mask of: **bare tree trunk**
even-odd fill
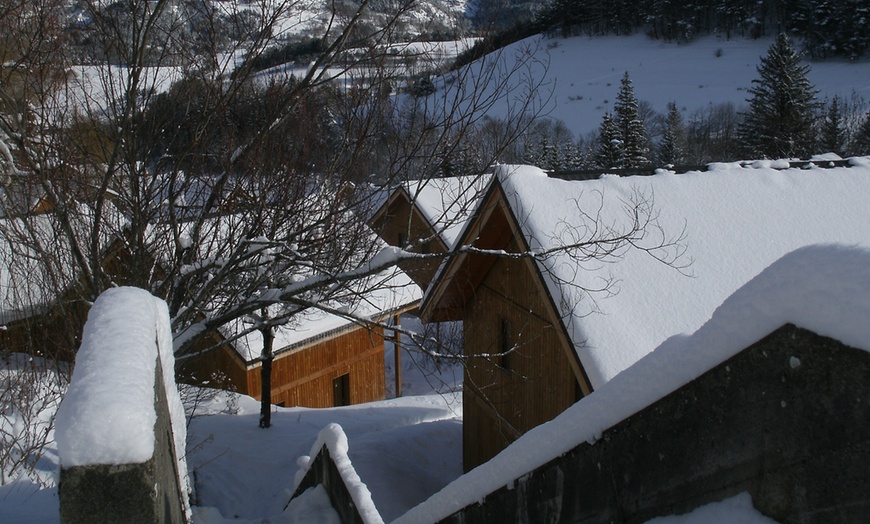
[[[263,348],[261,356],[261,408],[259,422],[259,427],[268,429],[271,425],[271,373],[273,357],[272,353],[274,337],[273,327],[266,326],[260,330],[263,338]]]

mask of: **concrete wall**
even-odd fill
[[[595,445],[584,444],[519,480],[513,488],[495,491],[483,501],[447,518],[444,522],[641,522],[657,516],[686,513],[699,506],[749,491],[757,510],[778,521],[800,523],[863,522],[870,511],[870,353],[845,346],[836,341],[787,325],[684,387],[605,432]]]
[[[155,455],[145,463],[117,465],[96,465],[69,467],[61,470],[59,486],[60,523],[100,524],[105,523],[182,523],[187,521],[182,500],[183,495],[180,487],[169,412],[161,366],[159,360],[156,364],[155,397],[155,407],[157,418],[155,425]]]

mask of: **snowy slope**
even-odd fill
[[[755,40],[722,38],[714,36],[701,38],[688,44],[667,43],[650,39],[643,35],[624,36],[552,38],[535,36],[514,44],[500,52],[500,60],[505,64],[502,70],[508,70],[518,57],[527,60],[527,67],[520,70],[531,74],[542,82],[541,94],[548,98],[543,111],[551,117],[563,121],[579,138],[597,130],[605,111],[611,111],[624,72],[629,72],[637,98],[641,101],[648,101],[656,112],[665,114],[669,101],[675,101],[685,117],[708,106],[731,102],[739,111],[748,97],[747,90],[757,75],[756,66],[772,42],[772,38]],[[837,95],[848,98],[854,92],[866,99],[870,97],[870,69],[867,62],[826,61],[810,63],[809,80],[818,88],[820,100]],[[501,117],[509,114],[508,103],[516,101],[509,99],[500,102],[489,114]],[[482,62],[470,66],[479,70]],[[521,77],[513,81],[519,87]]]
[[[348,454],[357,472],[372,494],[373,501],[386,521],[396,517],[461,474],[461,424],[455,395],[445,396],[432,395],[397,399],[381,402],[333,409],[275,408],[272,428],[264,430],[257,426],[259,403],[248,397],[239,397],[235,415],[206,416],[194,419],[189,430],[190,436],[188,452],[189,469],[196,474],[197,506],[216,508],[224,518],[257,519],[280,515],[292,492],[299,457],[308,456],[320,431],[331,423],[338,423],[348,438]]]

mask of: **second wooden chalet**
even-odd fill
[[[463,320],[467,363],[464,380],[463,460],[466,471],[483,463],[533,427],[547,421],[604,384],[671,337],[696,331],[729,295],[784,254],[808,245],[833,243],[870,247],[870,208],[864,202],[870,191],[870,158],[856,158],[846,167],[797,169],[778,162],[711,165],[708,171],[635,177],[603,176],[597,180],[569,181],[550,178],[541,170],[526,166],[499,166],[488,190],[457,242],[478,249],[457,255],[440,268],[421,308],[425,321]]]
[[[319,310],[310,310],[296,316],[289,324],[275,328],[275,335],[271,376],[271,401],[278,406],[298,406],[316,408],[334,407],[383,400],[386,394],[385,373],[385,341],[396,342],[392,331],[379,326],[362,325],[346,318]],[[251,332],[242,320],[218,332],[214,332],[202,342],[201,347],[218,347],[192,359],[180,359],[178,369],[179,381],[234,391],[260,399],[262,384],[261,376],[263,339],[257,330]],[[421,291],[402,271],[396,269],[381,288],[367,294],[354,313],[379,323],[399,326],[401,314],[418,307]],[[236,334],[249,331],[241,338]]]

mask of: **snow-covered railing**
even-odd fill
[[[342,523],[371,524],[383,524],[383,520],[373,502],[369,491],[356,472],[347,454],[348,448],[347,438],[340,425],[333,423],[324,428],[319,434],[308,456],[301,457],[296,461],[300,468],[295,477],[296,486],[291,501],[316,485],[323,485],[329,496],[330,500]]]
[[[183,458],[186,430],[183,407],[175,384],[171,334],[167,305],[144,290],[133,288],[109,289],[97,299],[89,313],[70,386],[57,414],[56,437],[61,465],[59,492],[61,522],[185,522],[190,520],[189,487],[186,464]]]

